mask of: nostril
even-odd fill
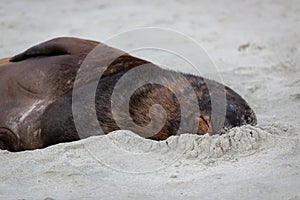
[[[16,148],[19,140],[17,135],[14,133],[9,129],[4,127],[0,127],[0,149],[3,150],[16,151]]]

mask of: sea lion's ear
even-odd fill
[[[42,56],[52,56],[63,55],[68,54],[67,50],[61,45],[60,45],[57,43],[45,42],[47,43],[42,43],[32,47],[25,51],[15,56],[10,59],[11,62],[16,62],[25,60],[29,58],[37,57]]]
[[[206,115],[200,115],[200,116],[195,118],[196,123],[197,122],[199,133],[202,135],[207,133],[211,133],[212,128],[211,125],[210,117]]]

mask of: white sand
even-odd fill
[[[300,103],[300,33],[300,1],[251,1],[245,2],[237,1],[203,1],[196,3],[191,1],[169,2],[162,5],[159,1],[139,1],[106,3],[94,0],[87,3],[80,1],[68,1],[69,3],[58,1],[50,1],[43,3],[31,0],[25,1],[14,1],[2,0],[0,10],[1,41],[0,46],[1,57],[11,56],[39,42],[58,36],[74,36],[103,41],[117,33],[144,26],[155,26],[177,30],[193,38],[201,44],[218,66],[224,82],[244,97],[256,112],[259,122],[257,127],[247,126],[230,130],[226,135],[209,137],[185,134],[178,137],[172,137],[165,141],[157,142],[143,139],[125,131],[118,131],[106,136],[90,138],[72,143],[56,145],[45,149],[18,153],[0,152],[0,199],[189,199],[275,199],[300,200]],[[246,48],[238,50],[242,44]],[[188,71],[183,66],[180,71]]]

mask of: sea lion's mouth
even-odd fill
[[[14,133],[14,132],[9,129],[4,127],[0,127],[0,149],[3,150],[16,151],[19,139],[18,135]]]

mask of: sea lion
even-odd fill
[[[98,42],[76,38],[64,37],[50,40],[35,46],[9,59],[0,60],[0,107],[2,114],[0,118],[0,149],[5,149],[11,151],[19,151],[36,149],[63,142],[75,141],[84,137],[78,134],[74,121],[72,110],[72,105],[78,102],[72,102],[72,97],[76,75],[84,60],[96,47],[101,51],[101,56],[94,55],[93,64],[101,68],[102,64],[111,58],[113,59],[99,81],[97,87],[95,98],[95,105],[98,122],[105,134],[115,130],[120,129],[116,121],[122,121],[126,125],[130,119],[143,128],[153,119],[162,119],[162,116],[156,115],[150,119],[149,110],[154,104],[160,104],[165,110],[166,123],[158,132],[149,136],[128,125],[127,129],[131,130],[144,137],[156,140],[163,140],[178,133],[180,122],[180,104],[173,91],[163,85],[152,83],[146,84],[136,90],[130,98],[129,105],[130,116],[126,116],[121,109],[113,115],[111,105],[111,99],[115,85],[130,70],[145,64],[155,74],[166,74],[170,79],[166,80],[170,84],[176,86],[177,90],[186,95],[188,100],[189,94],[183,93],[188,90],[178,79],[172,78],[179,74],[187,80],[195,92],[198,104],[197,113],[192,108],[188,109],[192,117],[190,121],[191,125],[197,124],[198,129],[191,133],[202,134],[218,134],[220,127],[215,127],[216,122],[211,119],[211,101],[207,83],[217,92],[224,92],[226,97],[226,111],[225,120],[221,127],[229,128],[246,124],[256,125],[257,121],[254,112],[243,98],[228,87],[216,82],[197,76],[175,72],[161,68],[151,62],[134,57],[122,51]],[[93,76],[98,70],[88,73],[88,81],[82,83],[77,89],[84,93],[93,81]],[[86,113],[95,108],[85,107]],[[191,132],[188,128],[179,133]],[[185,103],[190,105],[189,100]],[[88,122],[83,121],[88,126]]]

